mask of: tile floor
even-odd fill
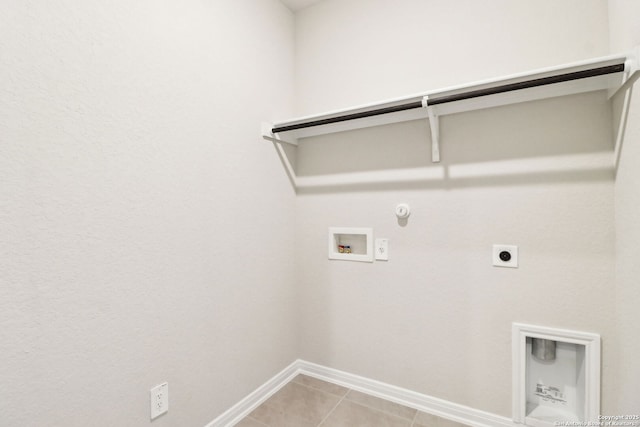
[[[299,375],[238,423],[235,427],[465,427],[464,425],[353,390],[303,375]]]

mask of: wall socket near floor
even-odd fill
[[[151,420],[152,420],[165,413],[168,411],[168,384],[166,382],[155,387],[150,390],[150,398]]]

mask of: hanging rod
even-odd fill
[[[272,128],[272,133],[284,132],[317,126],[341,122],[391,113],[424,107],[421,100],[409,103],[388,107],[356,113],[349,114],[330,118],[310,121],[297,124],[277,127]]]
[[[418,101],[382,108],[328,118],[315,120],[289,125],[272,127],[271,131],[273,134],[352,120],[408,110],[426,107],[485,96],[503,93],[553,84],[623,72],[625,71],[625,62],[617,64],[578,71],[502,85],[455,94],[436,97],[428,97],[426,104],[422,101]]]

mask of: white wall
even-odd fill
[[[620,153],[620,162],[617,172],[615,188],[616,265],[616,304],[617,356],[615,363],[617,368],[616,385],[618,392],[618,398],[611,410],[610,414],[640,414],[640,365],[637,358],[640,353],[640,335],[637,330],[640,323],[640,288],[637,281],[640,276],[640,266],[638,259],[640,248],[640,103],[638,86],[636,82],[627,113],[625,130]],[[637,21],[640,14],[640,3],[633,0],[609,0],[610,43],[612,51],[620,51],[640,46],[640,26]],[[624,98],[622,94],[616,101],[621,108]],[[614,120],[620,120],[620,116],[616,115]]]
[[[296,13],[296,105],[298,114],[310,114],[458,84],[606,54],[608,49],[606,0],[517,1],[505,0],[476,1],[470,0],[441,1],[397,0],[326,0]]]
[[[380,176],[410,169],[449,177],[397,183],[324,188],[294,196],[273,148],[257,136],[260,121],[291,116],[294,100],[301,115],[599,55],[608,51],[607,15],[611,23],[611,45],[614,51],[639,43],[634,0],[590,1],[441,1],[327,0],[297,13],[294,63],[293,16],[278,1],[152,2],[67,2],[5,1],[0,6],[0,335],[0,412],[6,425],[148,425],[148,388],[163,381],[170,382],[170,412],[153,423],[159,426],[204,425],[298,356],[489,411],[510,416],[510,322],[520,321],[600,332],[604,340],[603,413],[637,413],[638,378],[637,293],[638,207],[637,99],[632,106],[616,187],[615,245],[610,110],[600,93],[447,117],[442,120],[444,163],[435,167],[428,162],[428,124],[416,122],[308,141],[298,149],[298,173],[312,178],[364,170]],[[326,261],[326,228],[331,225],[373,226],[378,236],[392,238],[389,263],[355,264]],[[522,265],[517,271],[490,268],[488,258],[491,243],[519,244]],[[409,201],[414,211],[406,227],[396,223],[392,208],[400,201]],[[613,294],[614,266],[619,277]],[[297,93],[293,98],[294,64]]]
[[[6,1],[0,3],[0,417],[2,426],[136,426],[149,424],[149,389],[160,382],[169,381],[170,411],[152,424],[159,426],[203,426],[296,358],[292,252],[294,195],[272,147],[258,136],[261,120],[290,115],[293,75],[293,15],[276,0],[161,1]]]
[[[594,93],[444,117],[441,122],[442,164],[430,164],[428,123],[412,122],[303,140],[296,159],[299,175],[322,182],[360,172],[393,179],[409,173],[428,178],[391,182],[342,186],[330,185],[301,192],[297,200],[297,267],[301,298],[302,358],[505,416],[511,416],[511,323],[515,321],[601,333],[603,338],[603,411],[611,411],[618,396],[614,390],[612,363],[617,357],[609,343],[615,334],[614,294],[614,206],[611,123],[611,109],[603,94]],[[441,1],[327,0],[296,14],[297,115],[309,114],[535,68],[608,54],[607,3],[603,1]],[[326,260],[326,235],[328,226],[371,226],[377,236],[390,238],[390,261],[370,264]],[[517,244],[521,250],[519,270],[491,268],[491,244]],[[406,226],[397,223],[393,209],[398,202],[409,202],[413,212]]]

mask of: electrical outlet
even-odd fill
[[[493,266],[501,267],[518,268],[518,247],[513,245],[493,245]]]
[[[388,254],[388,247],[389,239],[379,238],[375,240],[375,259],[378,260],[387,260],[389,259]]]
[[[152,420],[165,413],[168,411],[168,384],[166,382],[155,387],[150,390],[150,400],[151,418]]]

